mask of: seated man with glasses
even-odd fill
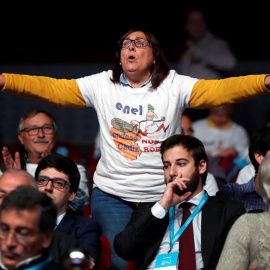
[[[35,180],[33,176],[26,171],[19,169],[12,168],[5,171],[0,177],[0,207],[2,202],[7,195],[12,191],[18,187],[24,185],[35,187],[37,190],[37,185]],[[55,230],[54,234],[53,239],[49,248],[49,251],[53,258],[56,262],[61,262],[69,256],[70,249],[76,249],[80,248],[79,242],[72,237],[62,232]]]
[[[51,270],[56,269],[58,270],[65,269],[62,263],[56,263],[49,254],[49,247],[52,241],[54,233],[54,228],[56,224],[57,209],[55,205],[47,195],[39,192],[34,186],[24,186],[20,186],[13,190],[5,197],[0,207],[0,250],[1,254],[0,269],[10,270],[17,269],[28,269]]]
[[[34,176],[37,165],[42,158],[54,151],[54,147],[56,142],[57,130],[55,119],[49,112],[42,110],[30,110],[21,117],[18,127],[18,138],[21,144],[19,151],[15,153],[14,160],[12,157],[7,147],[3,147],[2,153],[4,162],[5,169],[12,168],[21,168],[27,171]],[[88,180],[84,166],[77,164],[80,174],[80,185],[75,200],[68,206],[73,210],[82,213],[85,206],[90,203],[90,200],[88,190]]]
[[[75,163],[72,159],[56,153],[53,153],[43,158],[39,163],[36,170],[35,175],[36,182],[39,190],[47,194],[53,200],[57,207],[57,225],[56,229],[78,240],[81,247],[83,248],[93,257],[94,261],[92,267],[98,260],[100,255],[101,249],[100,237],[102,233],[102,229],[99,223],[94,220],[94,219],[81,216],[76,214],[70,210],[67,210],[68,205],[75,197],[79,185],[80,177],[79,171]]]

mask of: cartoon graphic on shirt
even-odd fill
[[[165,132],[168,129],[169,125],[165,128],[164,122],[166,118],[162,116],[160,120],[152,120],[159,117],[154,113],[154,107],[150,104],[148,104],[148,111],[146,115],[146,119],[139,122],[137,120],[133,120],[129,123],[119,118],[113,118],[111,122],[112,126],[110,131],[110,135],[114,138],[114,142],[118,151],[131,160],[135,160],[141,155],[142,151],[139,146],[137,142],[141,140],[141,136],[147,136],[148,134],[152,134],[161,130]],[[159,151],[159,147],[152,146],[150,149],[145,147],[143,151],[152,152]],[[159,140],[151,140],[152,143],[157,144]],[[159,123],[162,122],[162,124]]]
[[[113,119],[112,119],[111,123],[113,127],[111,128],[110,135],[114,138],[114,142],[118,151],[131,160],[135,160],[139,156],[140,156],[142,152],[140,148],[136,142],[137,141],[141,139],[141,136],[138,136],[138,133],[136,127],[119,118],[115,118]]]
[[[132,119],[131,124],[138,129],[140,134],[144,136],[148,136],[146,135],[151,134],[161,131],[159,130],[163,130],[166,133],[167,128],[168,130],[169,124],[166,128],[163,122],[165,121],[165,117],[161,117],[161,119],[159,120],[154,120],[154,118],[158,118],[158,117],[154,112],[154,107],[150,104],[148,104],[148,111],[146,115],[146,120],[143,120],[139,122],[135,120],[133,120]],[[162,124],[159,123],[162,122]]]

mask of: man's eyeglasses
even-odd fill
[[[36,180],[37,185],[40,187],[45,187],[48,183],[50,181],[52,182],[52,186],[57,189],[61,189],[65,188],[66,185],[71,186],[71,184],[67,181],[61,178],[50,178],[46,176],[38,176]]]
[[[138,38],[133,40],[129,39],[124,39],[120,41],[120,44],[122,48],[128,48],[132,42],[133,43],[134,43],[136,47],[145,47],[150,45],[151,43],[151,42],[145,39],[141,38]]]
[[[30,228],[24,227],[17,227],[13,230],[12,231],[8,224],[3,223],[0,223],[0,239],[7,239],[7,238],[11,232],[15,238],[17,242],[21,243],[25,243],[29,241],[35,234]]]
[[[42,130],[44,134],[51,134],[55,131],[55,127],[52,125],[46,125],[39,127],[35,126],[27,127],[22,129],[20,132],[27,132],[29,136],[37,135],[39,132],[39,130]]]

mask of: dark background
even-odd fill
[[[1,37],[0,46],[1,52],[0,63],[14,63],[18,62],[37,63],[93,62],[101,62],[112,61],[118,39],[131,27],[145,27],[153,32],[160,41],[168,60],[178,60],[183,43],[184,35],[181,28],[186,10],[192,7],[204,8],[208,18],[210,29],[216,34],[224,38],[228,41],[239,60],[270,60],[269,45],[269,4],[262,4],[255,6],[255,2],[251,4],[234,2],[237,7],[226,1],[218,1],[197,5],[195,0],[191,4],[180,1],[163,1],[162,5],[154,1],[104,1],[75,1],[68,3],[48,2],[42,1],[35,5],[24,2],[3,4],[0,17],[1,27]]]
[[[193,4],[181,1],[163,1],[162,5],[154,1],[140,1],[94,1],[54,2],[46,1],[33,3],[8,1],[1,3],[0,12],[0,73],[4,72],[50,76],[58,78],[76,78],[96,73],[108,69],[113,60],[117,42],[126,31],[133,27],[142,27],[152,31],[159,40],[170,63],[178,60],[184,43],[184,35],[182,28],[186,11],[190,8],[203,8],[208,18],[210,29],[217,35],[227,40],[239,61],[239,65],[234,75],[239,75],[269,73],[270,69],[269,34],[270,30],[269,3],[260,2],[249,5],[245,2],[235,2],[236,7],[231,3],[222,1],[208,2],[198,5],[196,1],[192,1]],[[28,109],[41,108],[48,110],[55,116],[59,131],[58,140],[65,141],[83,147],[93,145],[98,128],[98,123],[95,112],[92,108],[70,109],[31,100],[0,92],[0,145],[12,145],[18,141],[16,131],[20,116]],[[249,134],[253,133],[255,129],[265,126],[270,106],[270,94],[236,104],[233,120],[245,127]]]

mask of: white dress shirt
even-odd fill
[[[194,218],[192,223],[193,227],[195,248],[196,266],[196,270],[201,269],[204,267],[201,250],[201,210]],[[158,254],[168,253],[170,246],[170,237],[169,226],[168,226],[161,244],[156,256],[152,262],[148,265],[147,270],[151,270],[155,269],[155,265]],[[183,209],[179,207],[181,203],[175,206],[174,229],[175,234],[179,229],[182,221]],[[158,202],[151,209],[153,215],[158,218],[164,218],[168,211],[163,209]],[[205,194],[205,190],[203,190],[188,202],[195,204],[190,208],[191,214],[193,212]],[[178,240],[173,244],[172,252],[179,251],[179,242]]]

